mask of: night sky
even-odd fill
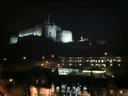
[[[128,1],[126,0],[114,1],[110,0],[104,0],[101,2],[89,0],[60,0],[44,0],[40,1],[36,0],[22,0],[24,1],[18,0],[2,0],[4,1],[0,1],[0,34],[1,32],[0,39],[1,37],[0,43],[3,44],[3,42],[7,42],[8,38],[12,35],[18,34],[19,31],[29,28],[33,27],[39,24],[43,24],[45,19],[46,21],[49,13],[51,17],[51,21],[52,21],[63,29],[71,30],[72,31],[74,40],[76,40],[80,38],[80,36],[86,37],[87,35],[92,41],[103,40],[115,42],[121,41],[124,42],[124,40],[127,44],[128,40],[127,38],[128,28]]]

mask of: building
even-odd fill
[[[30,28],[20,31],[17,37],[18,38],[16,41],[16,38],[13,37],[13,39],[11,36],[10,40],[10,44],[12,44],[22,41],[20,40],[25,40],[28,38],[26,37],[34,36],[41,37],[39,36],[44,36],[48,39],[50,39],[54,41],[54,42],[58,42],[65,43],[71,42],[73,41],[72,32],[67,30],[62,30],[61,27],[58,26],[53,23],[51,25],[50,20],[50,19],[48,16],[48,20],[44,22],[45,23],[41,25],[37,25],[34,27]],[[13,40],[15,39],[15,41]]]

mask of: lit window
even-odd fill
[[[36,84],[38,84],[38,79],[36,79]]]
[[[89,62],[89,60],[86,61]]]
[[[90,65],[93,66],[93,64]]]
[[[48,63],[48,61],[45,62]]]
[[[71,66],[73,64],[70,63],[69,65]]]
[[[118,62],[121,62],[121,60],[118,60]]]
[[[112,79],[113,78],[116,76],[112,75]]]
[[[106,64],[102,64],[103,67],[106,67]]]
[[[100,60],[97,61],[100,63]]]
[[[95,60],[92,61],[95,62]]]
[[[89,61],[92,63],[92,60]]]
[[[112,60],[111,58],[109,62],[110,62],[111,64]]]
[[[112,65],[114,64],[110,64],[110,67],[114,66]]]
[[[121,66],[121,64],[118,64],[118,66]]]
[[[118,57],[119,60],[121,57]]]
[[[102,64],[104,61],[105,60],[101,60]]]
[[[98,64],[95,65],[98,66]]]
[[[81,62],[81,60],[78,61]]]
[[[82,64],[79,64],[80,67]]]

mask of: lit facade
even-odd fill
[[[33,35],[31,36],[41,36],[42,34],[43,26],[41,24],[40,26],[36,26],[32,28],[27,29],[19,32],[19,37],[24,37],[29,36]]]
[[[58,33],[58,36],[57,41],[60,42],[66,43],[71,42],[73,41],[72,36],[72,32],[67,30],[62,30],[62,31]]]
[[[21,38],[29,36],[44,36],[48,39],[50,39],[54,41],[54,42],[58,42],[67,43],[73,41],[72,36],[72,32],[67,30],[61,30],[61,27],[58,26],[53,23],[52,25],[50,22],[50,20],[46,21],[43,25],[38,25],[34,27],[26,29],[22,31],[20,31],[17,37],[20,38]],[[14,42],[15,43],[19,42],[15,40],[15,42],[13,37],[13,41],[11,37],[10,44],[12,44]]]
[[[99,57],[101,56],[97,57],[92,57],[94,56],[86,57],[77,57],[71,56],[73,57],[68,56],[70,57],[59,56],[59,62],[60,66],[81,66],[88,67],[92,66],[97,67],[116,67],[125,66],[126,61],[127,63],[128,57],[124,56],[125,57],[119,56],[105,56]]]
[[[18,37],[17,36],[13,36],[11,37],[10,38],[10,44],[14,44],[18,42]]]

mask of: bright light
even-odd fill
[[[46,58],[44,57],[43,55],[42,59]]]
[[[110,64],[110,67],[114,66],[112,65],[114,64]]]
[[[52,69],[52,73],[53,72],[56,70]]]
[[[114,78],[116,76],[113,75],[110,77]]]
[[[83,64],[78,64],[81,66]]]
[[[23,57],[24,61],[26,58],[27,57]]]
[[[118,64],[118,66],[121,66],[121,64]]]
[[[48,61],[45,62],[48,63]]]
[[[41,64],[41,67],[45,66],[43,65],[45,64]]]
[[[55,55],[51,55],[52,59],[54,56]]]
[[[12,82],[13,81],[12,77],[10,80],[9,78],[9,82]]]
[[[8,59],[4,58],[4,62],[5,61]]]
[[[107,71],[92,71],[92,73],[105,73]],[[83,70],[83,73],[91,73],[91,70]]]
[[[105,52],[104,55],[107,55],[109,53]]]

